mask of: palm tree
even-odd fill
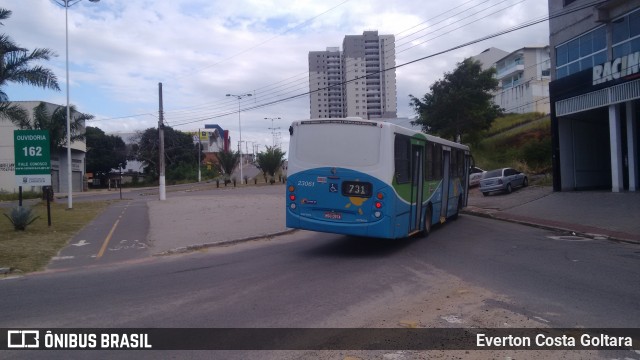
[[[262,170],[264,176],[266,181],[267,174],[271,176],[271,181],[272,185],[275,181],[275,176],[276,172],[280,169],[284,161],[284,157],[285,153],[280,148],[276,147],[271,147],[267,146],[266,151],[261,153],[257,154],[257,164],[258,168]]]
[[[225,184],[230,181],[230,177],[233,171],[239,163],[240,156],[239,152],[229,151],[221,151],[215,154],[217,158],[221,169],[225,177]]]
[[[60,89],[55,74],[50,70],[39,65],[31,66],[30,63],[43,60],[47,60],[56,55],[52,50],[46,49],[36,49],[30,52],[29,50],[21,47],[15,43],[5,34],[0,34],[0,118],[5,117],[15,123],[17,121],[25,121],[27,118],[27,112],[18,105],[9,103],[9,98],[3,88],[10,83],[26,84],[38,87],[47,88],[59,91]],[[0,21],[8,19],[12,12],[6,9],[0,8]],[[4,25],[1,21],[0,25]]]

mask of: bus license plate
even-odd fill
[[[341,213],[331,212],[326,212],[325,211],[324,216],[326,219],[337,220],[341,220],[342,216],[342,214]]]

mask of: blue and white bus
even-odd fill
[[[343,119],[313,119],[293,122],[290,128],[290,140],[287,175],[286,227],[358,236],[394,239],[429,233],[432,225],[457,217],[459,211],[466,205],[468,197],[468,173],[471,159],[469,147],[386,122],[347,118]]]

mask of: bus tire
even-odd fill
[[[432,216],[433,212],[431,204],[429,204],[426,211],[425,215],[424,224],[424,228],[421,234],[423,238],[424,237],[427,237],[431,231],[432,223],[431,224],[432,218]]]

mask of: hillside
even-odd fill
[[[551,173],[551,143],[550,120],[549,116],[538,113],[529,113],[527,114],[511,114],[494,120],[492,127],[481,135],[479,140],[471,141],[472,154],[477,166],[486,170],[503,167],[512,167],[531,175],[546,175]]]

